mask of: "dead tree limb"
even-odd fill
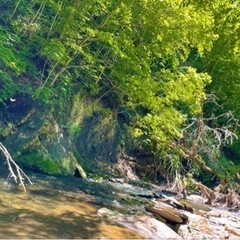
[[[240,203],[239,196],[236,192],[236,191],[232,189],[230,190],[229,191],[229,192],[226,197],[227,207],[232,210],[236,209],[240,209]]]
[[[26,192],[26,188],[24,183],[25,179],[32,185],[33,185],[32,181],[30,179],[24,172],[16,163],[12,158],[5,146],[0,142],[0,150],[3,154],[4,155],[8,165],[9,172],[9,178],[13,177],[16,183],[19,181],[21,186],[22,186],[25,192]]]
[[[178,141],[179,142],[174,143],[177,149],[179,149],[183,158],[189,161],[187,163],[196,163],[201,169],[210,173],[211,174],[216,176],[221,179],[224,178],[227,180],[229,176],[227,169],[222,167],[221,163],[219,161],[221,154],[222,147],[233,143],[234,140],[238,139],[236,132],[240,125],[238,119],[234,116],[232,112],[226,112],[219,114],[213,111],[210,116],[204,116],[202,109],[202,113],[186,120],[185,125],[182,130],[183,138]],[[217,109],[221,107],[217,102],[217,98],[212,94],[210,94],[202,106],[203,110],[205,103],[212,104]]]

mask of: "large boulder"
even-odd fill
[[[134,224],[134,229],[136,229],[142,234],[148,238],[151,239],[181,239],[183,238],[179,235],[173,230],[165,224],[159,221],[154,218],[147,216],[141,216]]]

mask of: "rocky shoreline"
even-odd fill
[[[146,239],[233,239],[240,239],[240,216],[238,208],[232,209],[228,208],[226,204],[220,203],[216,203],[213,205],[205,204],[206,198],[199,195],[190,195],[185,199],[181,199],[177,194],[175,197],[173,192],[172,196],[165,195],[166,190],[162,187],[161,188],[157,187],[150,190],[146,188],[135,187],[127,183],[117,181],[114,184],[113,182],[105,183],[114,188],[114,194],[116,198],[112,201],[112,205],[108,208],[108,206],[98,209],[98,215],[121,224],[139,233]],[[122,203],[121,199],[127,201],[127,199],[135,202],[132,206]],[[140,199],[139,203],[136,199]],[[127,208],[129,212],[125,212]]]

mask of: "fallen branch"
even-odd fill
[[[196,181],[193,179],[191,179],[191,184],[195,186],[200,190],[202,194],[207,200],[207,202],[206,203],[211,205],[216,198],[219,193],[221,189],[221,185],[218,186],[213,189],[215,190],[212,190],[206,186],[201,183]]]
[[[26,188],[24,183],[25,179],[32,185],[33,185],[32,181],[30,179],[24,172],[15,162],[12,158],[5,146],[0,142],[0,149],[1,151],[4,155],[6,159],[8,165],[9,173],[10,171],[8,178],[9,178],[13,177],[16,183],[19,181],[21,186],[22,186],[25,192],[26,192]]]
[[[228,208],[233,210],[234,209],[240,209],[240,200],[237,198],[240,197],[236,194],[235,190],[231,189],[233,190],[230,190],[226,197],[227,206]]]

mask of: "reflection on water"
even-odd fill
[[[136,233],[114,223],[110,223],[97,216],[97,211],[101,206],[97,204],[95,198],[84,193],[81,188],[85,187],[80,180],[72,178],[57,177],[57,178],[34,173],[27,173],[35,183],[33,186],[27,186],[27,194],[16,184],[5,181],[4,177],[7,173],[7,168],[0,171],[2,177],[0,181],[0,238],[11,238],[46,239],[53,238],[57,239],[84,238],[84,239],[103,238],[134,239],[142,237]]]

